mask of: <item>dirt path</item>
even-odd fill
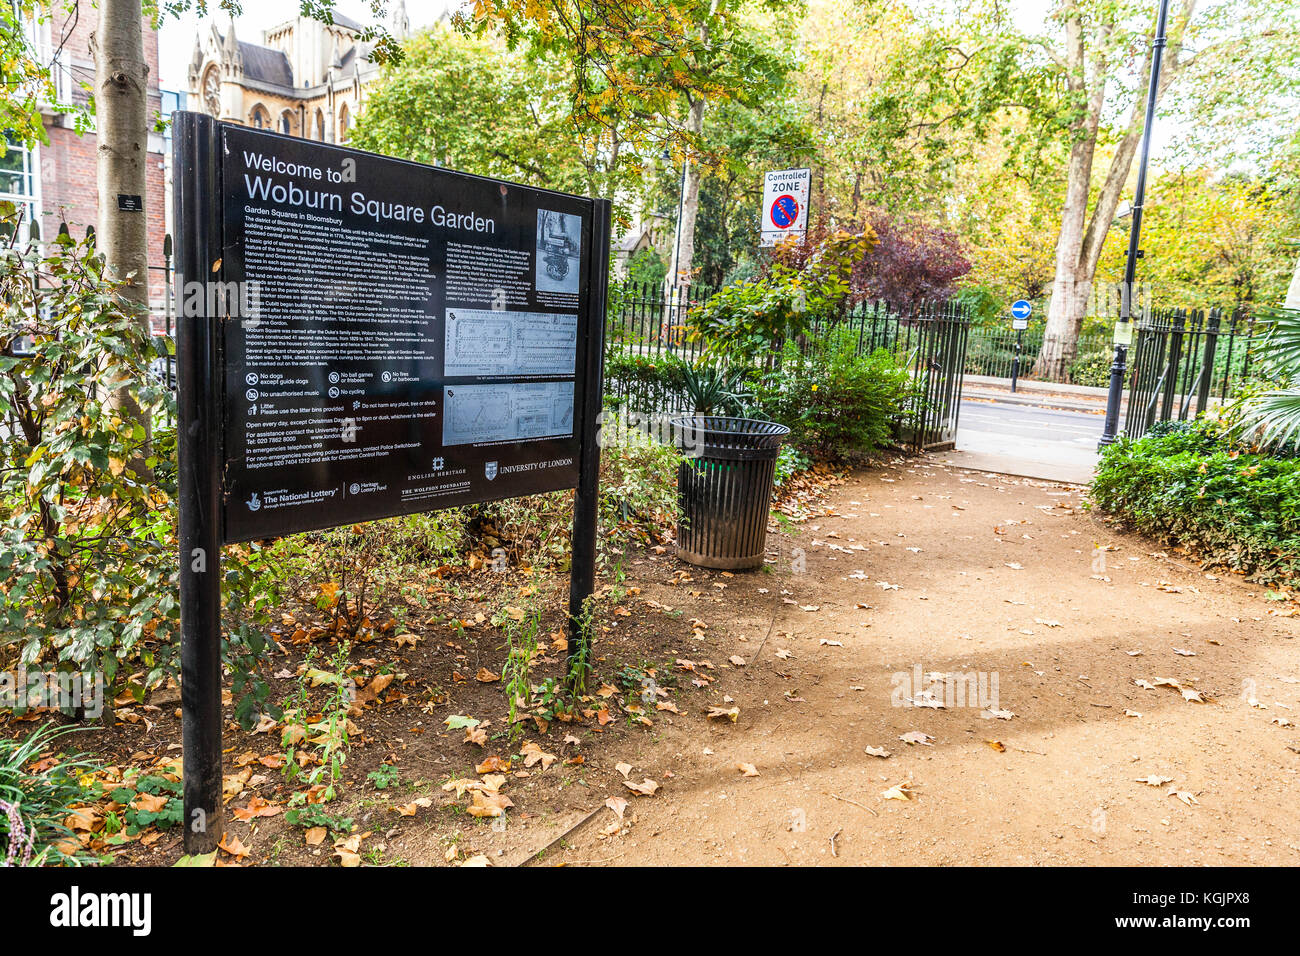
[[[614,815],[605,809],[545,860],[593,864],[1290,864],[1300,863],[1300,818],[1295,809],[1300,741],[1300,620],[1275,613],[1285,606],[1235,576],[1207,575],[1186,559],[1110,529],[1079,506],[1080,489],[959,470],[926,459],[862,473],[829,496],[831,516],[811,519],[778,537],[776,572],[725,576],[699,571],[675,585],[646,586],[641,598],[670,603],[688,588],[715,609],[692,655],[721,665],[706,702],[741,709],[736,723],[662,713],[653,731],[626,741],[632,780],[649,776],[662,785],[654,797],[639,798],[619,788],[617,776],[590,794],[595,806],[609,794],[630,798],[625,832],[601,835]],[[1009,720],[986,715],[976,681],[934,684],[945,709],[916,706],[915,673],[979,674]],[[1175,687],[1141,688],[1164,677],[1199,691],[1213,703],[1192,703]],[[911,800],[883,799],[881,791],[906,782],[915,793]],[[898,738],[913,731],[933,736],[932,745],[908,744]],[[1157,787],[1137,781],[1150,774],[1173,779]],[[753,764],[759,776],[743,777],[736,764]],[[884,760],[864,753],[868,746],[891,752]]]

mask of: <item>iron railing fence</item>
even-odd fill
[[[913,397],[900,429],[906,442],[918,450],[951,447],[955,438],[971,317],[970,309],[957,301],[900,306],[881,301],[849,302],[832,317],[818,316],[797,343],[804,356],[828,349],[847,336],[860,356],[885,347],[907,363],[914,382]],[[647,414],[693,411],[685,407],[682,368],[694,362],[707,350],[707,342],[688,335],[688,310],[708,300],[715,290],[701,287],[664,287],[650,283],[627,283],[611,290],[606,336],[607,361],[604,391],[610,403]],[[774,343],[772,363],[779,364],[783,342]]]
[[[1263,333],[1253,314],[1241,308],[1233,310],[1157,310],[1138,324],[1130,357],[1130,369],[1124,434],[1132,439],[1143,436],[1157,421],[1186,420],[1228,399],[1233,385],[1249,376],[1256,344]]]
[[[996,328],[976,326],[970,329],[970,341],[967,353],[965,370],[967,374],[1011,379],[1016,350],[1017,336],[1015,331],[1000,327]],[[1103,358],[1109,358],[1112,353],[1112,334],[1107,331],[1082,333],[1078,341],[1075,367]],[[1020,341],[1021,347],[1019,373],[1020,378],[1030,378],[1032,368],[1041,351],[1045,332],[1041,328],[1023,330]],[[1082,381],[1075,384],[1100,384],[1093,381]]]

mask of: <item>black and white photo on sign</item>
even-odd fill
[[[581,216],[543,209],[539,209],[537,213],[535,284],[538,291],[577,294],[579,290],[579,267],[581,247]]]

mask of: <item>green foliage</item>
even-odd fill
[[[678,450],[633,427],[608,436],[608,430],[602,428],[598,554],[605,563],[631,546],[659,540],[665,529],[675,526],[678,516],[677,477],[681,456]]]
[[[831,320],[849,296],[852,269],[876,244],[873,232],[858,233],[837,232],[828,236],[816,249],[796,264],[777,257],[763,275],[726,286],[706,302],[690,310],[686,321],[691,339],[704,341],[707,353],[740,365],[755,367],[765,363],[779,343],[805,334],[814,320]]]
[[[1104,387],[1108,386],[1110,381],[1110,372],[1114,357],[1103,352],[1092,352],[1080,356],[1069,368],[1069,381],[1074,384],[1087,386]]]
[[[0,738],[0,800],[13,807],[14,819],[8,812],[0,812],[0,867],[8,861],[21,864],[30,851],[29,865],[81,865],[98,862],[98,857],[78,851],[68,852],[67,847],[76,845],[77,841],[65,821],[72,807],[99,799],[98,787],[82,785],[83,776],[101,769],[97,763],[81,755],[57,752],[53,759],[41,759],[42,755],[56,746],[63,735],[72,732],[72,728],[59,728],[47,723],[24,738]],[[14,817],[18,822],[19,833],[15,834]],[[32,769],[40,759],[40,770]]]
[[[686,368],[683,386],[683,394],[687,404],[686,410],[702,415],[724,415],[741,416],[752,397],[748,384],[749,371],[742,367],[728,367],[719,363],[705,361]]]
[[[910,377],[907,368],[892,352],[882,348],[868,354],[858,354],[856,336],[840,331],[831,335],[824,349],[805,356],[793,342],[784,347],[778,369],[762,376],[755,390],[755,403],[758,416],[791,427],[791,442],[806,453],[838,459],[866,456],[890,442],[895,424],[902,416],[909,397]]]
[[[396,783],[400,777],[400,770],[394,764],[382,764],[377,770],[370,772],[367,776],[368,781],[378,790],[384,790]]]
[[[139,319],[124,309],[92,248],[61,235],[43,254],[31,246],[0,249],[0,420],[6,436],[0,462],[0,645],[18,645],[23,663],[103,671],[111,683],[121,666],[144,667],[149,684],[170,668],[179,615],[175,584],[177,557],[174,529],[175,467],[163,457],[173,446],[171,435],[161,430],[154,443],[129,407],[132,403],[144,420],[173,421],[174,403],[170,390],[148,371],[159,354]]]
[[[774,474],[774,484],[778,488],[796,474],[811,467],[813,463],[810,457],[796,446],[788,443],[782,445],[777,457]]]
[[[1284,446],[1300,443],[1300,310],[1282,310],[1271,315],[1272,324],[1258,348],[1258,374],[1269,382],[1271,387],[1240,399],[1230,411],[1236,422],[1235,434],[1240,438],[1247,438],[1275,451]]]
[[[625,402],[636,408],[651,408],[677,404],[685,392],[685,383],[689,368],[688,363],[672,354],[647,355],[630,349],[617,349],[606,352],[604,379],[607,406],[616,406]]]
[[[654,249],[649,247],[639,251],[628,260],[626,278],[628,282],[634,285],[648,285],[654,287],[662,285],[667,274],[668,265]]]
[[[1190,548],[1209,564],[1225,566],[1242,572],[1263,583],[1291,587],[1300,586],[1300,461],[1245,452],[1233,444],[1215,422],[1199,421],[1192,425],[1168,424],[1137,441],[1122,439],[1105,450],[1090,492],[1092,506],[1120,518],[1136,530]]]
[[[183,819],[182,781],[178,780],[173,781],[157,775],[147,775],[135,780],[133,784],[126,783],[114,789],[111,794],[113,801],[124,806],[123,819],[126,834],[131,837],[152,826],[164,830],[181,823]],[[147,809],[145,804],[136,800],[141,793],[164,800],[164,804],[153,810]]]
[[[440,26],[419,33],[406,41],[403,61],[387,68],[377,86],[367,93],[367,108],[358,115],[350,145],[412,160],[563,191],[584,193],[595,185],[587,174],[593,159],[584,153],[568,126],[567,74],[553,57],[529,57],[521,50],[512,50],[493,32],[470,38]],[[454,117],[454,121],[430,122],[430,117]]]

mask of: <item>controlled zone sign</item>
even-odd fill
[[[807,231],[811,173],[809,168],[768,171],[765,175],[760,228],[760,247],[772,247],[790,235],[803,236]]]

